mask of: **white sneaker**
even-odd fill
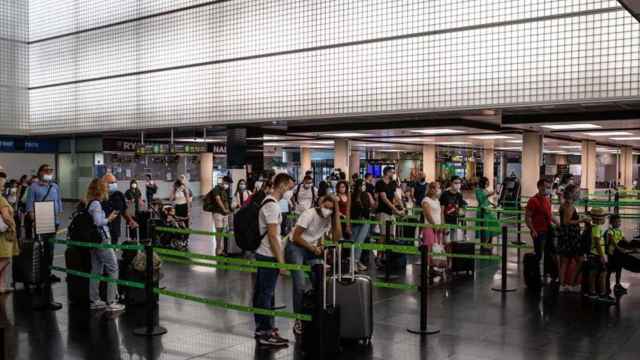
[[[100,300],[96,300],[98,301],[92,302],[90,304],[90,309],[93,310],[99,310],[104,309],[107,305],[104,301]]]
[[[368,270],[368,267],[363,264],[360,262],[358,262],[357,265],[357,271],[360,272],[364,272]]]
[[[565,285],[561,285],[559,288],[559,292],[563,293],[565,292],[569,292],[571,288],[570,287],[570,286]]]
[[[112,303],[108,305],[107,306],[107,311],[111,312],[115,312],[124,311],[125,309],[125,305],[117,303]]]
[[[582,291],[582,286],[580,285],[576,285],[572,287],[571,287],[570,291],[574,293],[581,293]]]

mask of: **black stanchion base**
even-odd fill
[[[518,289],[512,288],[504,288],[506,289],[500,288],[492,288],[491,290],[498,292],[506,293],[509,292],[514,292]]]
[[[149,330],[147,326],[143,327],[142,327],[134,329],[133,333],[136,335],[143,336],[157,336],[162,335],[167,333],[167,329],[163,327],[159,326],[155,326],[154,328],[150,329]]]
[[[288,306],[284,305],[275,305],[270,309],[275,310],[281,310],[286,308]]]
[[[414,329],[407,329],[408,332],[412,334],[421,335],[432,335],[440,333],[440,331],[439,329],[428,326],[426,330]]]
[[[62,304],[55,302],[51,301],[51,302],[44,303],[42,304],[38,304],[33,307],[33,310],[38,311],[58,311],[62,309]]]

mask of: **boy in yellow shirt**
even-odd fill
[[[606,267],[608,260],[603,228],[605,221],[606,214],[603,208],[593,208],[590,213],[592,220],[592,228],[591,245],[587,261],[589,272],[589,291],[588,296],[592,301],[610,304],[615,304],[616,300],[609,295],[606,286],[606,276],[607,274]],[[600,289],[600,294],[597,293]]]

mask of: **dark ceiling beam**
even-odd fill
[[[610,111],[602,112],[598,111],[594,112],[578,112],[556,113],[530,114],[523,114],[503,115],[502,121],[503,125],[518,125],[525,124],[548,123],[588,122],[591,121],[604,121],[625,120],[640,119],[640,111],[635,110],[633,111]]]

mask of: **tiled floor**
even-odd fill
[[[441,333],[424,339],[410,334],[404,329],[418,325],[418,298],[415,294],[397,290],[374,289],[375,332],[371,347],[345,348],[339,359],[448,359],[452,360],[501,359],[638,359],[640,342],[640,276],[626,272],[623,279],[631,291],[615,306],[596,306],[575,295],[559,295],[550,291],[539,294],[528,293],[521,281],[513,252],[509,266],[509,282],[519,290],[504,295],[490,290],[500,276],[497,263],[478,263],[476,277],[456,279],[447,286],[438,286],[429,290],[429,322],[441,329]],[[302,359],[296,346],[275,352],[257,350],[252,337],[253,319],[250,315],[164,297],[160,300],[160,323],[168,329],[167,335],[149,340],[133,335],[131,330],[142,322],[143,309],[131,308],[116,321],[93,317],[87,309],[70,306],[66,303],[66,286],[64,282],[54,287],[55,298],[64,304],[64,309],[55,313],[36,313],[31,310],[32,299],[22,291],[1,299],[0,323],[5,319],[10,326],[7,335],[10,359],[234,359]],[[252,290],[251,274],[172,264],[164,265],[165,276],[161,285],[171,289],[240,304],[249,304]],[[290,281],[285,276],[277,289],[277,303],[290,306]],[[206,237],[194,236],[191,244],[194,251],[211,253],[212,245]],[[410,265],[401,281],[415,282],[418,268]],[[283,334],[291,335],[291,321],[280,318],[277,323]],[[207,228],[207,221],[198,214],[194,220],[194,228]],[[56,259],[63,266],[62,247]]]

